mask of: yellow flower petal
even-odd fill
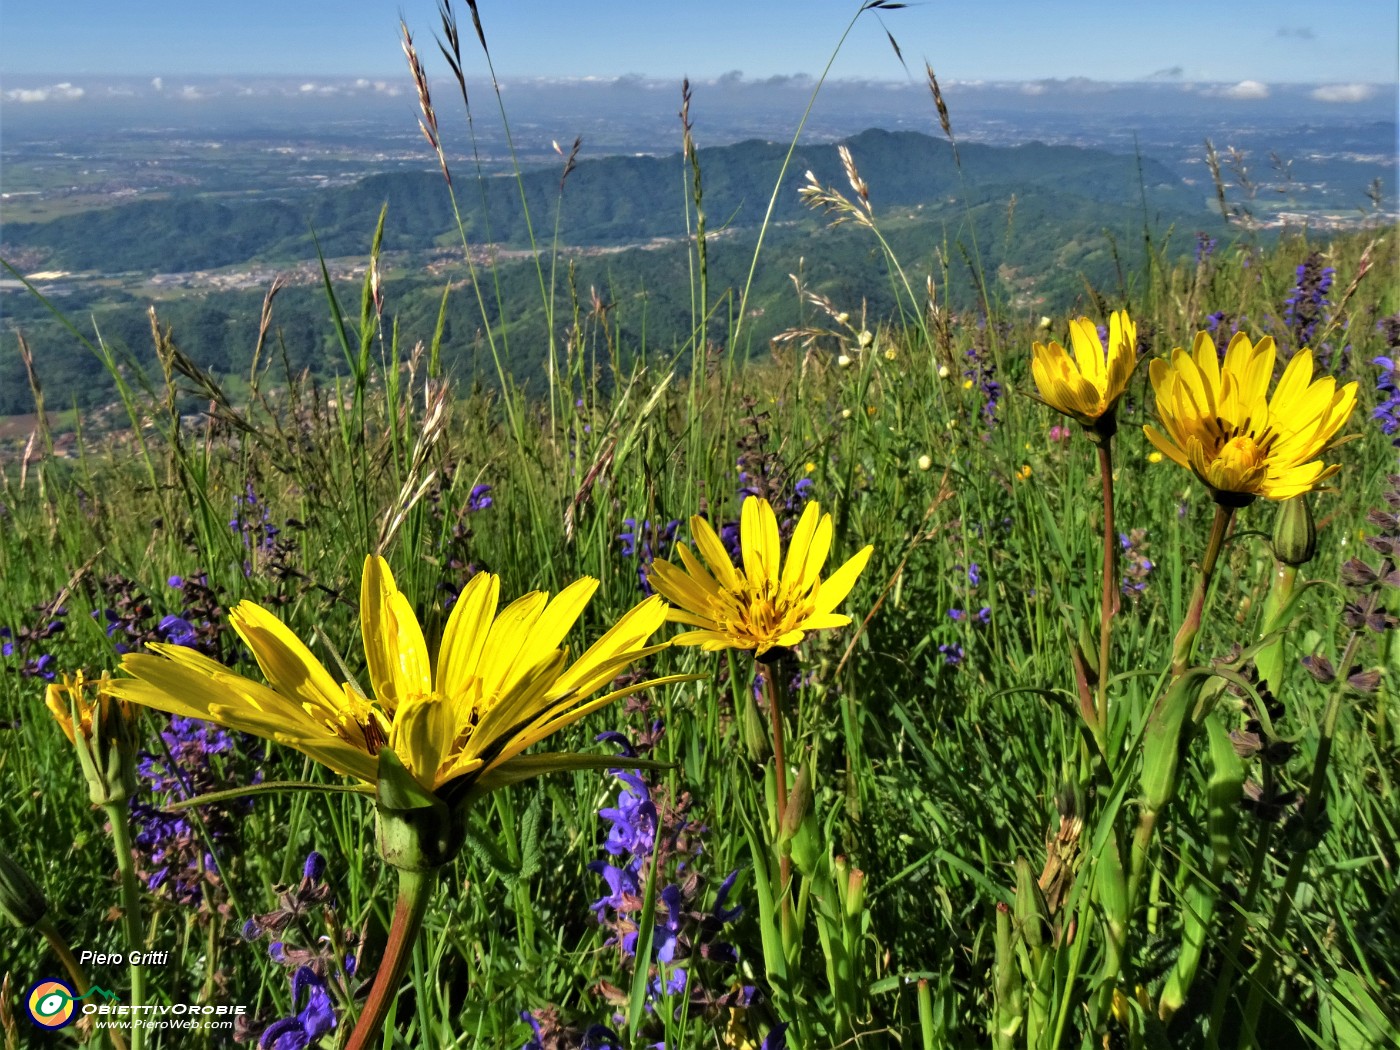
[[[249,647],[265,677],[274,690],[286,696],[293,697],[309,708],[328,713],[338,708],[342,694],[342,689],[305,645],[283,624],[267,610],[249,601],[243,601],[230,612],[230,621],[235,630]]]
[[[497,607],[499,592],[499,578],[493,574],[478,571],[461,591],[453,607],[443,635],[436,671],[436,690],[444,695],[453,696],[461,692],[475,675]]]

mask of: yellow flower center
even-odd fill
[[[1209,471],[1208,483],[1222,491],[1249,493],[1256,492],[1267,469],[1268,461],[1279,435],[1270,425],[1259,431],[1253,429],[1250,420],[1231,426],[1217,416],[1215,423],[1218,436],[1216,450]]]
[[[712,605],[714,618],[720,631],[749,639],[758,644],[768,644],[792,630],[796,624],[811,612],[811,603],[802,601],[772,580],[764,580],[755,588],[750,584],[741,587],[737,593],[725,592]]]
[[[1218,461],[1225,472],[1232,474],[1244,474],[1256,467],[1264,457],[1263,451],[1250,436],[1237,436],[1227,441],[1218,454]]]

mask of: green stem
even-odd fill
[[[34,927],[44,936],[50,947],[59,958],[75,989],[79,996],[86,996],[91,986],[66,941],[50,918],[44,916]],[[127,1050],[127,1045],[119,1029],[114,1027],[108,1029],[115,1050]]]
[[[407,969],[431,898],[437,870],[417,871],[399,868],[399,893],[391,923],[387,944],[367,1000],[360,1014],[345,1050],[366,1050],[377,1043],[389,1008],[396,998],[401,981]]]
[[[786,942],[792,924],[790,874],[791,864],[789,852],[782,847],[781,839],[785,823],[788,795],[784,735],[782,689],[779,683],[779,665],[776,661],[763,667],[763,674],[772,726],[776,800],[774,845],[778,855],[779,875],[779,895],[783,928]]]
[[[144,949],[142,930],[140,893],[135,868],[127,805],[124,800],[103,803],[112,831],[113,845],[121,881],[122,923],[129,957],[136,958]],[[130,1002],[133,1016],[141,1017],[146,998],[144,966],[133,963],[129,965],[130,989]],[[131,1050],[141,1050],[145,1042],[145,1030],[135,1024],[131,1031]]]
[[[1100,640],[1097,693],[1097,715],[1100,731],[1106,739],[1108,722],[1108,703],[1107,692],[1110,664],[1112,623],[1120,608],[1120,594],[1117,582],[1117,538],[1115,533],[1113,475],[1110,439],[1105,438],[1098,446],[1103,498],[1103,556]]]
[[[1195,641],[1202,624],[1205,604],[1220,552],[1234,516],[1235,508],[1217,503],[1211,531],[1198,579],[1185,617],[1174,642],[1171,675],[1172,679],[1179,678],[1183,674],[1190,662]]]
[[[1250,994],[1245,1006],[1239,1046],[1243,1049],[1254,1045],[1255,1033],[1264,998],[1273,980],[1280,940],[1286,930],[1307,863],[1317,841],[1311,840],[1306,844],[1298,846],[1293,853],[1279,900],[1249,982]],[[1307,833],[1319,828],[1325,804],[1326,777],[1343,697],[1347,688],[1345,677],[1340,677],[1336,684],[1323,717],[1316,755],[1308,787],[1300,824]],[[1352,665],[1360,640],[1360,631],[1353,631],[1339,665],[1343,675]]]

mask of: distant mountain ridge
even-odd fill
[[[328,257],[366,253],[381,204],[388,203],[384,248],[409,251],[457,241],[456,224],[444,179],[436,172],[372,174],[349,186],[326,188],[294,199],[237,202],[194,196],[127,204],[31,224],[7,224],[4,248],[39,249],[46,257],[46,267],[80,271],[157,273],[209,269],[251,262],[286,262],[315,256],[312,230]],[[1117,208],[1147,206],[1154,221],[1209,221],[1202,196],[1156,160],[1078,147],[1032,143],[1015,147],[960,145],[960,171],[949,143],[917,132],[868,130],[845,141],[869,189],[877,213],[964,198],[972,204],[1051,192]],[[689,176],[680,153],[667,156],[615,156],[580,160],[560,193],[560,168],[526,171],[521,176],[537,240],[547,244],[560,206],[560,242],[570,246],[612,246],[683,235]],[[709,227],[756,227],[762,221],[787,145],[756,140],[698,151]],[[520,248],[529,244],[519,188],[513,176],[476,180],[461,166],[453,172],[463,224],[471,243],[493,242]],[[812,216],[796,195],[809,169],[823,182],[850,194],[835,144],[800,145],[784,177],[772,218],[780,223]]]

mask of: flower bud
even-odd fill
[[[1018,856],[1014,864],[1016,879],[1014,913],[1023,939],[1030,950],[1038,957],[1039,953],[1049,943],[1049,913],[1046,901],[1028,861],[1024,856]]]
[[[30,928],[37,924],[47,912],[47,902],[42,891],[19,865],[6,853],[0,850],[0,911],[9,922],[18,928]]]
[[[1276,514],[1271,544],[1275,557],[1285,564],[1296,567],[1304,565],[1314,557],[1317,545],[1316,527],[1307,498],[1301,495],[1280,503]]]
[[[919,456],[917,462],[918,468],[922,471],[926,471],[930,469],[932,465],[932,460],[930,456],[926,454]]]
[[[125,701],[111,696],[108,691],[109,677],[105,671],[95,680],[86,679],[80,670],[71,678],[65,674],[60,681],[48,685],[46,693],[46,705],[64,733],[74,746],[88,787],[90,800],[96,805],[123,802],[135,792],[135,757],[138,746],[135,709]]]
[[[812,810],[813,796],[812,779],[808,768],[805,764],[801,769],[795,783],[790,790],[785,803],[784,818],[779,831],[779,842],[784,842],[792,838],[802,825],[807,815]]]

